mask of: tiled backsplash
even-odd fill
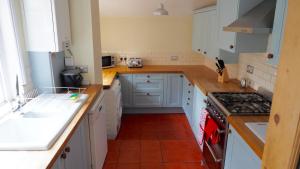
[[[143,59],[143,64],[148,65],[200,65],[204,64],[204,57],[201,55],[193,52],[177,53],[168,52],[164,53],[135,53],[117,52],[113,52],[103,51],[103,55],[111,55],[115,56],[117,60],[117,64],[120,65],[124,64],[124,62],[122,63],[121,64],[120,57],[125,57],[129,58],[134,57],[138,57]],[[177,56],[177,60],[172,60],[170,56]]]
[[[239,62],[238,79],[246,78],[248,81],[250,86],[255,89],[256,89],[257,91],[258,87],[262,87],[270,91],[273,91],[277,75],[277,67],[271,65],[267,63],[268,59],[267,61],[266,53],[242,53],[239,58]],[[253,74],[248,73],[247,70],[247,65],[250,65],[254,67],[254,69]]]

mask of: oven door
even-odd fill
[[[222,169],[224,165],[225,146],[226,134],[226,128],[223,127],[218,125],[217,120],[212,117],[211,118],[210,114],[208,118],[210,118],[215,121],[215,122],[218,126],[217,130],[216,131],[216,135],[218,135],[214,137],[218,137],[218,141],[212,141],[212,139],[208,139],[208,137],[206,133],[204,133],[204,141],[203,154],[207,164],[210,169]],[[208,126],[209,127],[206,122],[205,129],[206,130]]]
[[[113,66],[113,62],[112,64],[113,61],[112,56],[102,56],[102,68],[108,68]]]

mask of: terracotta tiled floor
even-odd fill
[[[109,140],[108,151],[104,167],[104,169],[208,169],[207,167],[201,165],[201,160],[203,159],[202,154],[195,140],[191,129],[184,114],[161,114],[159,115],[124,115],[122,119],[122,125],[118,136],[116,140]]]

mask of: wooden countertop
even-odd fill
[[[175,65],[177,66],[157,65],[151,65],[140,68],[129,68],[126,66],[118,66],[113,68],[103,69],[103,86],[105,89],[110,88],[117,74],[125,74],[130,73],[134,74],[141,73],[180,73],[184,74],[191,83],[196,86],[204,93],[207,95],[208,92],[240,92],[253,91],[253,89],[249,88],[246,89],[240,88],[239,81],[237,80],[231,80],[228,82],[223,84],[217,82],[217,73],[207,67],[202,65],[192,66],[181,66]]]
[[[252,149],[257,155],[260,159],[262,159],[264,148],[264,143],[245,125],[246,122],[268,122],[269,120],[269,116],[229,116],[228,118],[228,122],[234,127],[239,134],[246,142]]]
[[[102,85],[92,85],[87,87],[86,94],[90,95],[87,101],[81,108],[69,124],[53,146],[52,146],[50,150],[44,151],[0,151],[0,160],[1,158],[0,168],[7,169],[50,169],[56,160],[60,155],[64,147],[70,139],[77,128],[82,119],[87,113],[95,99],[102,91]]]

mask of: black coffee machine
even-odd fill
[[[82,84],[83,77],[82,77],[80,69],[70,69],[68,70],[64,70],[61,74],[61,78],[62,86],[65,87],[80,87]]]

